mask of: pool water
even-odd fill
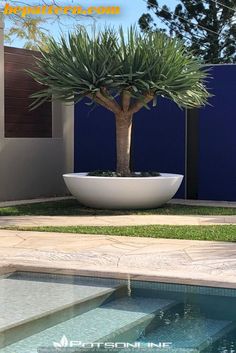
[[[23,353],[80,352],[126,352],[130,351],[135,352],[203,353],[236,353],[236,290],[231,289],[160,283],[75,276],[70,276],[21,272],[17,272],[0,277],[0,353]]]

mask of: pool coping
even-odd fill
[[[69,275],[89,277],[117,279],[118,280],[131,280],[149,282],[156,282],[170,284],[175,284],[197,286],[209,287],[213,288],[236,289],[236,282],[222,281],[217,281],[208,279],[192,278],[188,277],[166,276],[162,276],[149,273],[150,274],[145,274],[138,271],[137,272],[133,271],[128,272],[119,270],[117,271],[103,271],[94,269],[76,268],[68,268],[60,266],[51,266],[39,265],[37,266],[19,263],[7,263],[1,266],[0,267],[0,276],[2,276],[16,272],[25,272],[44,273],[60,275]]]

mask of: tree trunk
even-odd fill
[[[122,113],[117,115],[116,116],[116,143],[117,163],[117,167],[116,171],[122,176],[126,176],[126,177],[131,175],[130,164],[130,157],[132,126],[132,114]]]

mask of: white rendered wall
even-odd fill
[[[63,173],[73,172],[74,168],[74,105],[68,106],[58,103],[53,104],[53,138],[4,138],[4,55],[3,32],[3,22],[0,18],[0,201],[15,200],[57,195],[64,195],[68,193],[62,177]]]

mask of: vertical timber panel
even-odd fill
[[[31,94],[42,89],[42,87],[38,84],[26,73],[26,69],[35,69],[35,61],[34,56],[39,56],[38,52],[23,49],[8,47],[4,47],[4,55],[5,87],[5,137],[10,138],[14,138],[19,137],[24,138],[37,138],[41,137],[45,138],[52,137],[52,110],[51,103],[46,103],[31,112],[29,106],[32,101],[29,97]]]
[[[186,168],[186,198],[189,199],[198,199],[198,177],[199,155],[199,109],[193,109],[191,110],[186,110]]]

